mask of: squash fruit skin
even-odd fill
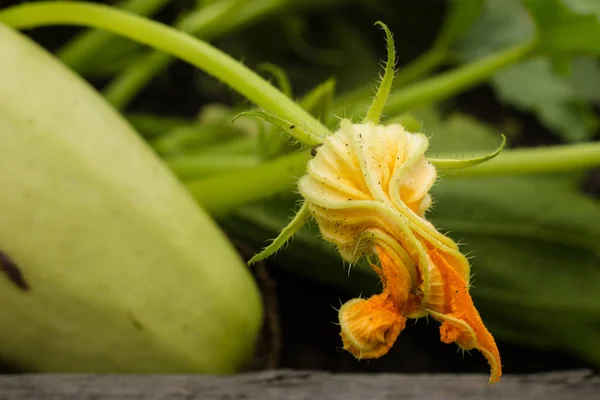
[[[228,239],[142,139],[114,109],[91,86],[30,39],[0,23],[0,243],[0,251],[17,266],[30,289],[21,288],[6,272],[7,264],[0,272],[0,358],[26,370],[44,372],[129,373],[233,373],[252,355],[262,321],[262,303],[254,279]]]

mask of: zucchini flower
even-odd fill
[[[425,219],[424,214],[432,202],[429,192],[437,177],[436,168],[424,155],[429,140],[423,135],[406,132],[400,124],[376,125],[372,122],[353,124],[347,120],[342,120],[339,131],[326,139],[314,158],[308,162],[307,174],[299,179],[299,189],[325,240],[336,245],[343,259],[353,264],[365,256],[376,255],[380,264],[371,264],[383,284],[383,292],[366,299],[353,299],[344,304],[338,311],[344,348],[359,358],[377,358],[387,353],[404,327],[407,318],[415,318],[430,315],[442,323],[440,330],[442,341],[446,343],[456,342],[464,350],[478,349],[485,355],[491,367],[491,381],[496,382],[500,376],[500,356],[494,340],[485,327],[469,295],[469,263],[453,241],[440,233]]]
[[[319,146],[313,149],[313,158],[308,162],[306,174],[299,179],[298,189],[305,202],[296,216],[273,243],[249,262],[255,262],[273,253],[295,233],[310,216],[316,220],[323,239],[335,245],[344,261],[355,263],[364,257],[371,262],[371,266],[382,282],[382,292],[367,299],[359,298],[348,301],[339,310],[342,341],[345,349],[359,359],[378,358],[387,353],[405,326],[407,318],[418,318],[429,315],[441,323],[440,336],[443,343],[455,343],[464,350],[478,349],[490,364],[490,384],[498,381],[501,375],[500,355],[493,337],[486,328],[469,294],[470,264],[453,240],[442,234],[426,219],[425,214],[432,202],[429,192],[438,177],[438,171],[475,165],[496,156],[504,145],[490,155],[468,160],[437,159],[425,158],[429,140],[424,134],[407,132],[401,124],[380,125],[379,120],[393,80],[395,55],[392,36],[386,26],[380,23],[386,33],[388,44],[388,58],[384,75],[377,93],[362,124],[342,119],[336,132],[320,141]]]

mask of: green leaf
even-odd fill
[[[512,67],[497,74],[491,82],[499,98],[504,102],[536,116],[542,124],[568,142],[588,140],[597,129],[597,121],[591,108],[584,103],[585,99],[584,93],[576,90],[571,81],[573,76],[587,72],[580,69],[574,69],[570,54],[554,49],[547,56],[543,56],[517,64]],[[460,60],[465,62],[516,43],[532,39],[535,33],[535,24],[530,15],[536,16],[542,36],[542,41],[551,40],[546,37],[555,26],[550,21],[548,27],[544,29],[543,21],[553,15],[569,14],[569,10],[557,0],[542,0],[538,5],[537,0],[526,1],[529,9],[519,0],[487,0],[482,14],[465,38],[459,44],[457,51]]]
[[[595,15],[600,22],[600,3],[596,0],[561,0],[569,9],[578,14],[589,15]]]
[[[552,104],[565,102],[571,100],[575,97],[575,93],[573,89],[566,80],[562,80],[553,72],[551,64],[547,58],[537,58],[523,62],[497,74],[494,78],[494,84],[497,90],[497,93],[501,100],[508,101],[515,105],[527,109],[546,103]]]
[[[558,52],[596,54],[600,51],[600,20],[597,15],[591,13],[597,11],[598,2],[592,0],[588,1],[550,0],[523,0],[536,21],[541,39],[541,50],[548,52]]]
[[[531,40],[535,34],[535,25],[524,6],[520,0],[486,0],[482,11],[479,17],[473,24],[461,40],[457,42],[455,50],[457,56],[460,61],[465,62],[481,58],[512,46]]]
[[[485,0],[472,0],[468,1],[460,0],[449,0],[448,11],[442,30],[436,41],[435,45],[445,48],[450,45],[453,41],[461,39],[468,33],[472,25],[480,16],[484,8]]]
[[[561,77],[556,74],[549,59],[545,57],[540,57],[523,62],[497,74],[493,80],[493,85],[500,100],[513,105],[523,111],[532,112],[542,123],[568,141],[581,141],[589,139],[597,127],[592,109],[577,97],[577,92],[567,77]]]
[[[569,80],[576,93],[577,97],[583,100],[599,103],[600,101],[600,65],[597,58],[588,58],[581,57],[572,59],[572,72],[569,78]]]
[[[500,135],[497,131],[490,127],[465,114],[455,113],[443,119],[433,110],[428,110],[417,114],[423,121],[423,132],[430,136],[430,144],[427,153],[427,157],[455,156],[460,155],[466,157],[471,156],[473,152],[481,153],[497,146],[498,140]]]

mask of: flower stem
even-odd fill
[[[210,40],[225,33],[230,32],[260,18],[264,18],[280,9],[288,0],[267,0],[263,1],[231,0],[225,0],[217,2],[213,2],[181,19],[175,26],[176,28],[206,40]],[[118,109],[124,109],[148,82],[166,68],[175,60],[171,55],[162,52],[152,51],[140,60],[128,66],[107,85],[103,92],[106,98]]]
[[[247,98],[267,110],[320,137],[325,137],[330,133],[328,129],[294,102],[257,74],[228,55],[210,45],[172,27],[107,6],[80,2],[40,2],[14,6],[0,12],[0,21],[14,28],[22,29],[53,25],[72,25],[92,27],[115,33],[173,55],[199,68],[227,84]]]

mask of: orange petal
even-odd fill
[[[490,384],[498,381],[502,373],[500,357],[497,346],[492,336],[483,323],[468,291],[468,286],[464,279],[457,273],[439,253],[435,248],[429,254],[432,261],[439,270],[444,283],[446,303],[443,309],[429,310],[431,315],[442,322],[440,333],[442,342],[447,343],[455,342],[462,348],[466,350],[476,348],[486,357],[491,369]]]
[[[353,299],[345,303],[339,310],[339,317],[341,328],[341,335],[344,348],[358,358],[377,358],[386,354],[395,342],[400,332],[404,329],[406,320],[395,306],[390,295],[385,292],[366,299]]]

